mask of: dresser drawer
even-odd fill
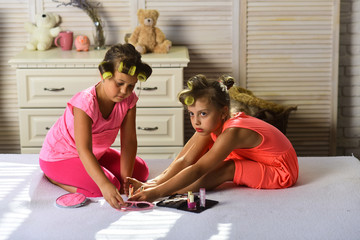
[[[100,80],[99,71],[96,69],[68,69],[64,70],[56,69],[41,69],[41,71],[37,69],[17,69],[19,93],[19,104],[21,108],[38,107],[65,107],[70,98],[75,94],[95,84]],[[181,106],[177,98],[177,93],[182,90],[183,68],[168,69],[154,68],[152,76],[145,82],[138,82],[135,92],[139,97],[138,106],[149,107],[168,107]]]
[[[138,146],[183,146],[183,140],[184,136],[183,131],[183,108],[137,108],[136,121],[138,144]],[[118,147],[120,143],[119,135],[113,144]]]
[[[183,108],[138,108],[136,122],[137,126],[138,146],[183,146]],[[56,109],[20,109],[19,116],[21,136],[20,141],[22,147],[41,147],[48,130],[63,113],[65,109],[61,108]],[[120,138],[118,136],[113,145],[118,147],[120,144]]]
[[[71,97],[78,92],[96,84],[100,80],[99,71],[96,69],[25,69],[18,69],[17,74],[19,94],[19,104],[21,108],[34,107],[64,107]]]
[[[177,97],[178,93],[182,90],[183,86],[183,68],[153,68],[153,72],[150,78],[145,82],[138,82],[135,92],[139,96],[139,100],[137,105],[140,107],[167,107],[182,106]]]

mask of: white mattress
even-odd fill
[[[101,198],[92,199],[89,205],[74,209],[63,209],[55,206],[55,199],[66,192],[50,183],[43,177],[38,165],[38,155],[0,155],[0,239],[87,239],[198,239],[345,239],[360,239],[360,161],[354,157],[299,157],[300,174],[298,182],[293,188],[278,190],[258,190],[241,187],[233,188],[233,183],[226,183],[216,191],[207,193],[207,198],[219,201],[219,205],[198,214],[167,208],[156,207],[152,210],[139,212],[120,212],[113,209]],[[152,178],[169,165],[169,160],[148,160]]]

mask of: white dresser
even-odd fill
[[[76,93],[100,81],[100,75],[97,67],[104,57],[106,50],[84,52],[70,51],[63,51],[57,47],[46,51],[23,51],[8,62],[16,69],[18,89],[20,132],[21,153],[39,153],[44,139],[48,130],[64,111],[67,101]],[[177,101],[177,94],[183,87],[183,68],[187,66],[189,59],[187,47],[174,46],[168,54],[146,54],[141,58],[153,68],[153,74],[145,83],[137,84],[136,92],[139,96],[139,101],[137,105],[137,115],[138,155],[146,159],[173,159],[182,148],[184,139],[183,106]],[[113,146],[119,148],[120,142],[118,137]]]

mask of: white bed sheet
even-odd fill
[[[152,211],[134,212],[120,212],[113,209],[101,198],[91,199],[91,203],[84,207],[73,209],[63,209],[55,206],[55,198],[67,192],[47,182],[38,166],[38,154],[5,154],[0,156],[0,239],[78,239],[191,239],[337,239],[360,239],[360,161],[354,157],[299,157],[300,174],[298,182],[294,187],[280,190],[259,190],[240,187],[233,188],[233,183],[226,183],[216,191],[207,193],[207,198],[220,201],[215,207],[198,214],[173,209],[156,207]],[[147,160],[153,178],[169,165],[169,160]]]

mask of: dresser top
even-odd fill
[[[91,50],[87,52],[78,52],[74,49],[69,51],[63,51],[59,48],[52,48],[45,51],[34,51],[24,50],[8,61],[10,65],[17,68],[92,68],[97,67],[102,60],[108,48],[103,50]],[[164,68],[169,67],[186,67],[189,61],[188,49],[183,46],[173,46],[168,54],[159,54],[151,53],[142,55],[142,60],[147,63],[152,67],[160,67]]]

